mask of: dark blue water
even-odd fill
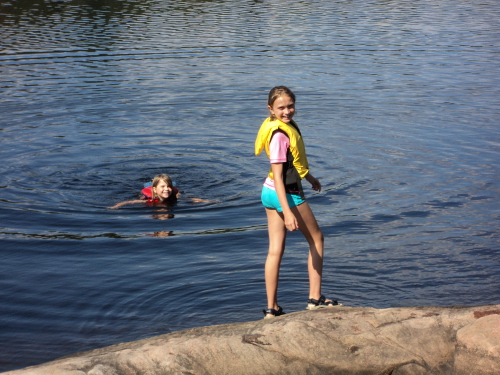
[[[267,115],[266,96],[272,86],[285,83],[297,93],[297,120],[305,137],[313,175],[321,180],[324,189],[320,194],[308,189],[308,200],[327,238],[323,292],[350,306],[386,307],[429,305],[468,305],[500,303],[499,185],[500,117],[500,10],[496,1],[223,1],[63,1],[6,0],[0,3],[0,372],[40,363],[72,353],[198,326],[260,319],[266,304],[262,269],[267,249],[266,218],[258,196],[269,165],[265,157],[253,157],[253,141],[259,125]],[[281,273],[280,304],[288,311],[303,310],[308,296],[306,243],[299,233],[290,233]],[[211,203],[194,203],[185,198],[167,211],[137,205],[109,211],[108,206],[136,197],[144,183],[158,173],[169,173],[186,197],[208,198]]]

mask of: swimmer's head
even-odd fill
[[[152,196],[153,200],[158,199],[163,200],[169,197],[172,192],[173,184],[172,179],[168,175],[164,174],[159,174],[154,177],[152,184]]]

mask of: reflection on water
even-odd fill
[[[160,238],[172,236],[174,235],[172,231],[157,231],[159,232],[154,232],[152,236],[154,237],[158,237]]]
[[[249,1],[160,1],[6,0],[0,3],[0,123],[2,172],[0,178],[0,371],[32,365],[71,353],[197,326],[260,319],[265,297],[262,269],[267,247],[266,219],[258,197],[268,166],[265,158],[252,156],[255,133],[266,114],[266,96],[272,85],[287,84],[297,93],[297,120],[304,134],[312,170],[324,187],[323,193],[306,192],[326,239],[325,294],[350,306],[466,305],[500,303],[498,221],[500,216],[498,180],[499,118],[499,12],[496,1]],[[280,297],[287,311],[303,310],[307,298],[306,245],[300,234],[290,233],[281,272]],[[171,175],[186,197],[166,211],[140,205],[108,210],[115,203],[136,198],[143,184],[160,172]],[[192,197],[205,198],[209,202],[193,202]]]

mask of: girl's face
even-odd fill
[[[282,95],[275,100],[272,106],[268,106],[271,114],[277,119],[283,122],[288,124],[292,119],[295,113],[295,104],[291,97],[287,95]]]
[[[172,193],[172,187],[168,186],[167,184],[164,180],[160,180],[160,181],[156,187],[153,187],[153,190],[160,200],[166,200]]]

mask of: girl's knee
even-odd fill
[[[284,252],[284,248],[280,247],[282,246],[276,247],[270,246],[268,252],[268,258],[271,257],[281,258]]]
[[[324,243],[324,236],[322,231],[318,228],[317,231],[313,232],[312,236],[314,241],[317,243],[325,244]]]

